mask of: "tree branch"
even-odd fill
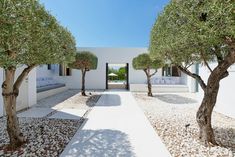
[[[157,69],[155,69],[155,70],[151,75],[150,73],[150,77],[154,76],[157,72]]]
[[[23,81],[27,76],[30,71],[35,67],[36,67],[36,65],[33,65],[26,67],[18,77],[15,83],[14,84],[13,89],[14,87],[14,92],[17,96],[18,94],[20,85],[21,85]]]
[[[205,91],[206,87],[206,84],[205,83],[199,75],[191,72],[187,69],[181,66],[177,66],[177,68],[186,74],[197,80],[202,89]]]

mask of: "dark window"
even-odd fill
[[[47,64],[48,70],[51,70],[51,64]]]
[[[172,66],[168,67],[170,66],[166,66],[162,68],[162,76],[171,76],[180,77],[181,75],[181,73],[176,66]]]
[[[71,76],[72,74],[72,70],[65,65],[64,64],[60,64],[59,67],[59,76]]]

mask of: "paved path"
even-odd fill
[[[169,157],[170,155],[166,148],[162,143],[160,139],[154,130],[142,111],[138,106],[135,100],[130,92],[126,91],[106,91],[99,100],[97,104],[89,114],[86,122],[83,127],[79,130],[77,132],[73,138],[67,146],[61,155],[61,157],[76,157],[74,156],[83,157]]]

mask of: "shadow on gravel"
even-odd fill
[[[87,156],[92,157],[116,156],[129,157],[134,157],[136,156],[131,145],[129,140],[127,134],[124,133],[120,131],[114,130],[104,129],[100,129],[102,130],[81,130],[79,134],[73,142],[70,148],[65,154],[68,156],[74,156],[83,157]]]
[[[197,101],[193,99],[185,97],[180,96],[175,94],[162,94],[160,95],[154,95],[154,97],[158,98],[158,99],[167,103],[178,104],[186,104],[193,103],[197,103]]]
[[[231,149],[234,155],[235,155],[235,128],[226,128],[214,127],[214,131],[216,140],[219,145],[223,147],[225,147]]]

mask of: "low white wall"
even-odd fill
[[[173,93],[184,92],[184,93],[188,92],[188,87],[185,85],[152,85],[152,92],[155,93]],[[148,90],[147,84],[130,84],[130,91],[137,92],[147,92]]]
[[[231,117],[235,118],[235,98],[234,93],[235,85],[234,80],[235,82],[235,65],[233,65],[229,70],[229,76],[224,79],[220,82],[220,87],[217,99],[217,102],[215,107],[215,111],[219,112]],[[206,67],[200,67],[199,69],[199,73],[202,77],[205,82],[207,82],[208,77],[210,73],[207,69]],[[199,92],[197,93],[199,102],[201,102],[201,101],[203,97],[203,92],[201,88],[199,86]],[[214,64],[209,64],[213,67],[216,65]]]
[[[45,91],[37,93],[37,100],[40,100],[47,97],[57,94],[64,91],[68,90],[69,89],[65,86],[66,87],[62,87],[58,88]]]

